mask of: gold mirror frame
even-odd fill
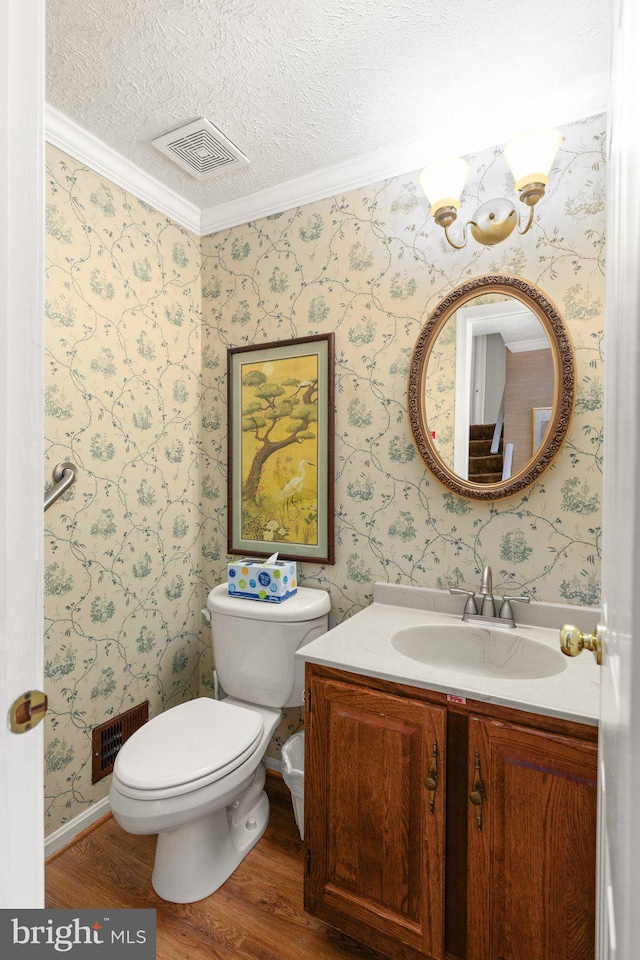
[[[439,303],[422,329],[414,348],[410,364],[408,384],[408,411],[413,440],[423,461],[440,482],[461,497],[489,501],[509,497],[519,493],[536,481],[552,462],[559,451],[566,437],[573,414],[576,387],[573,348],[567,328],[553,303],[535,286],[519,278],[506,275],[484,275],[460,285]],[[504,294],[518,300],[532,311],[544,328],[551,346],[554,368],[554,393],[553,416],[542,445],[522,470],[507,480],[490,484],[472,483],[457,476],[441,459],[432,441],[428,427],[425,406],[425,380],[429,358],[437,337],[448,320],[463,304],[478,296],[497,293]]]

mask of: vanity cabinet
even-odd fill
[[[592,743],[471,715],[468,724],[470,765],[473,769],[472,795],[477,802],[470,811],[468,830],[468,877],[467,958],[478,960],[593,960],[595,945],[595,866],[597,746]]]
[[[442,786],[438,789],[445,762],[446,714],[445,708],[338,680],[315,678],[310,684],[311,711],[305,741],[310,741],[305,772],[306,812],[305,835],[308,839],[307,909],[358,939],[365,928],[370,933],[366,941],[389,955],[402,956],[399,947],[411,948],[410,956],[443,957],[444,941],[444,835],[445,815]]]
[[[474,701],[452,703],[442,694],[308,664],[305,799],[305,838],[306,844],[305,909],[320,919],[389,957],[407,960],[593,960],[594,952],[597,733],[596,728]]]

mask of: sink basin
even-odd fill
[[[399,630],[391,637],[391,644],[400,654],[437,669],[500,679],[537,679],[557,675],[566,668],[567,661],[560,651],[533,639],[522,636],[511,630],[498,630],[460,623],[443,625],[432,624],[418,625]]]

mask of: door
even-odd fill
[[[443,708],[333,680],[317,679],[311,683],[311,711],[307,721],[308,755],[306,840],[312,853],[305,889],[305,907],[323,920],[392,957],[412,955],[442,960],[444,948],[444,844],[446,712]]]
[[[468,909],[467,952],[468,960],[593,960],[595,952],[597,744],[471,716],[469,724]]]
[[[639,955],[640,917],[637,892],[640,887],[640,833],[637,822],[637,802],[640,786],[640,660],[637,649],[640,633],[633,625],[640,622],[640,436],[640,125],[640,4],[635,0],[613,0],[610,111],[608,127],[608,177],[607,194],[608,224],[605,383],[605,446],[603,496],[603,597],[604,652],[601,679],[599,873],[598,960],[631,960]]]
[[[43,906],[43,767],[42,725],[20,735],[9,732],[7,721],[8,706],[21,694],[42,685],[43,596],[43,357],[43,141],[44,0],[5,0],[0,5],[0,57],[3,81],[0,85],[0,123],[3,135],[0,150],[0,393],[0,441],[2,452],[0,479],[0,703],[0,755],[3,761],[0,782],[0,908]]]

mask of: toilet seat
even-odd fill
[[[199,698],[179,705],[157,716],[142,727],[123,745],[116,758],[114,777],[119,791],[127,796],[145,799],[161,799],[194,790],[220,779],[233,771],[261,746],[264,722],[260,713],[235,704],[204,698]]]

